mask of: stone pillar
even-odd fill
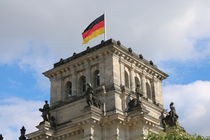
[[[143,95],[145,97],[147,97],[146,90],[146,78],[143,72],[142,78],[142,82],[141,80],[142,85]]]
[[[101,125],[102,129],[102,140],[107,140],[107,125],[108,124],[104,123]]]
[[[87,124],[83,126],[84,131],[84,135],[83,140],[95,140],[94,137],[94,133],[95,129],[94,131],[94,125],[92,124]]]
[[[121,76],[120,73],[120,68],[119,57],[118,57],[114,55],[113,56],[113,80],[115,81],[113,81],[115,85],[117,85],[119,89],[121,83],[120,76]]]
[[[78,81],[77,77],[77,73],[74,71],[73,70],[72,81],[72,95],[75,96],[77,95],[77,81]]]
[[[92,83],[91,82],[91,71],[90,62],[88,61],[86,61],[86,66],[85,64],[86,70],[86,75],[85,73],[86,79],[86,83],[89,83],[94,84]]]
[[[130,87],[131,91],[133,91],[134,93],[135,89],[135,75],[133,67],[131,67],[130,74],[130,85],[131,89]]]
[[[124,71],[124,65],[121,61],[122,60],[119,60],[120,62],[120,84],[125,86],[125,82]]]
[[[102,95],[103,99],[103,115],[106,116],[106,90],[104,84],[102,87],[103,91]]]
[[[101,63],[99,63],[99,67],[100,79],[100,83],[101,85],[105,85],[105,64],[104,57]]]
[[[126,135],[126,140],[129,140],[130,138],[130,133],[129,126],[130,128],[129,124],[127,125],[126,126],[126,133],[125,131]]]
[[[120,127],[118,122],[116,125],[116,136],[115,140],[120,140],[120,128],[118,127]]]
[[[57,81],[55,81],[53,87],[54,85],[53,89],[54,93],[52,94],[55,94],[56,99],[56,103],[57,102],[62,100],[62,81],[61,74],[57,75],[55,80]]]
[[[152,97],[152,101],[154,102],[158,101],[156,99],[156,95],[155,82],[153,79],[151,82],[151,87]]]
[[[125,113],[126,107],[126,95],[123,91],[122,94],[120,94],[121,101],[122,105],[122,112]]]
[[[156,102],[160,104],[162,107],[163,105],[163,101],[162,88],[162,81],[156,79],[154,83],[154,88],[155,86],[154,90],[155,88],[155,96]]]
[[[55,87],[55,82],[54,78],[50,78],[50,85],[51,83],[50,88],[50,105],[53,105],[56,101],[57,99],[55,89],[54,85]]]

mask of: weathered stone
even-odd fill
[[[88,139],[97,140],[129,140],[145,136],[150,132],[158,133],[161,122],[160,116],[163,109],[162,80],[169,76],[143,59],[143,56],[139,56],[130,49],[125,48],[121,43],[110,39],[111,40],[103,41],[94,47],[91,47],[69,58],[63,60],[62,64],[55,63],[54,68],[44,73],[45,76],[49,78],[51,83],[50,100],[50,115],[54,117],[54,122],[56,122],[56,129],[51,129],[52,123],[46,122],[37,126],[40,130],[27,135],[31,139],[33,138],[43,140],[47,139],[74,140],[90,140]],[[72,96],[66,96],[64,86],[69,80],[72,84]],[[83,82],[92,84],[92,88],[89,93],[95,94],[91,97],[86,95],[93,95],[86,93],[87,89],[83,86]],[[92,101],[96,97],[100,102],[101,107],[97,107],[96,102]],[[149,99],[147,85],[149,85],[150,91],[153,96]],[[85,77],[84,81],[80,80],[83,75]],[[95,74],[97,70],[99,73]],[[138,82],[139,87],[136,86]],[[95,84],[96,82],[101,84]]]

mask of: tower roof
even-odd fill
[[[164,79],[168,77],[168,75],[162,71],[157,68],[157,67],[151,60],[149,61],[145,59],[144,59],[142,54],[138,54],[134,52],[133,51],[131,48],[128,48],[122,45],[120,41],[117,41],[113,39],[108,39],[110,40],[104,41],[102,39],[101,43],[93,47],[89,47],[89,46],[83,51],[79,53],[73,53],[73,55],[72,56],[65,59],[63,59],[61,58],[59,62],[54,63],[54,68],[43,73],[45,76],[49,77],[50,73],[57,69],[59,69],[66,64],[78,59],[79,58],[94,52],[103,48],[107,47],[111,45],[116,49],[119,51],[126,53],[126,54],[140,62],[145,66],[161,74],[161,79]]]

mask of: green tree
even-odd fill
[[[183,128],[178,126],[176,127],[167,127],[165,132],[163,132],[158,135],[154,134],[149,134],[146,139],[147,140],[210,140],[209,138],[206,138],[202,136],[198,135],[191,135],[185,132]]]

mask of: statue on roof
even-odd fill
[[[166,117],[163,117],[162,122],[164,128],[166,128],[166,125],[171,126],[169,127],[177,126],[178,115],[176,114],[176,110],[174,106],[174,104],[172,101],[170,104],[170,110],[167,114]]]
[[[176,114],[176,110],[174,106],[174,104],[172,101],[170,104],[170,109],[171,109],[169,113],[169,114],[171,118],[171,122],[174,124],[176,124],[176,123],[178,119],[178,115]]]
[[[90,83],[87,83],[87,89],[85,94],[86,96],[86,101],[88,105],[89,106],[93,105],[93,97],[94,91]]]
[[[87,89],[85,94],[86,96],[86,101],[88,105],[89,106],[93,105],[99,108],[101,107],[101,103],[100,99],[95,96],[94,97],[94,92],[93,88],[90,83],[87,83]]]
[[[50,112],[50,107],[47,100],[46,100],[44,105],[43,108],[40,108],[39,111],[43,113],[42,114],[43,122],[48,121],[50,121],[50,114],[49,110]]]
[[[25,134],[26,130],[24,126],[20,129],[21,137],[20,135],[19,140],[27,140]]]
[[[1,133],[0,136],[0,140],[3,140],[3,137]]]

